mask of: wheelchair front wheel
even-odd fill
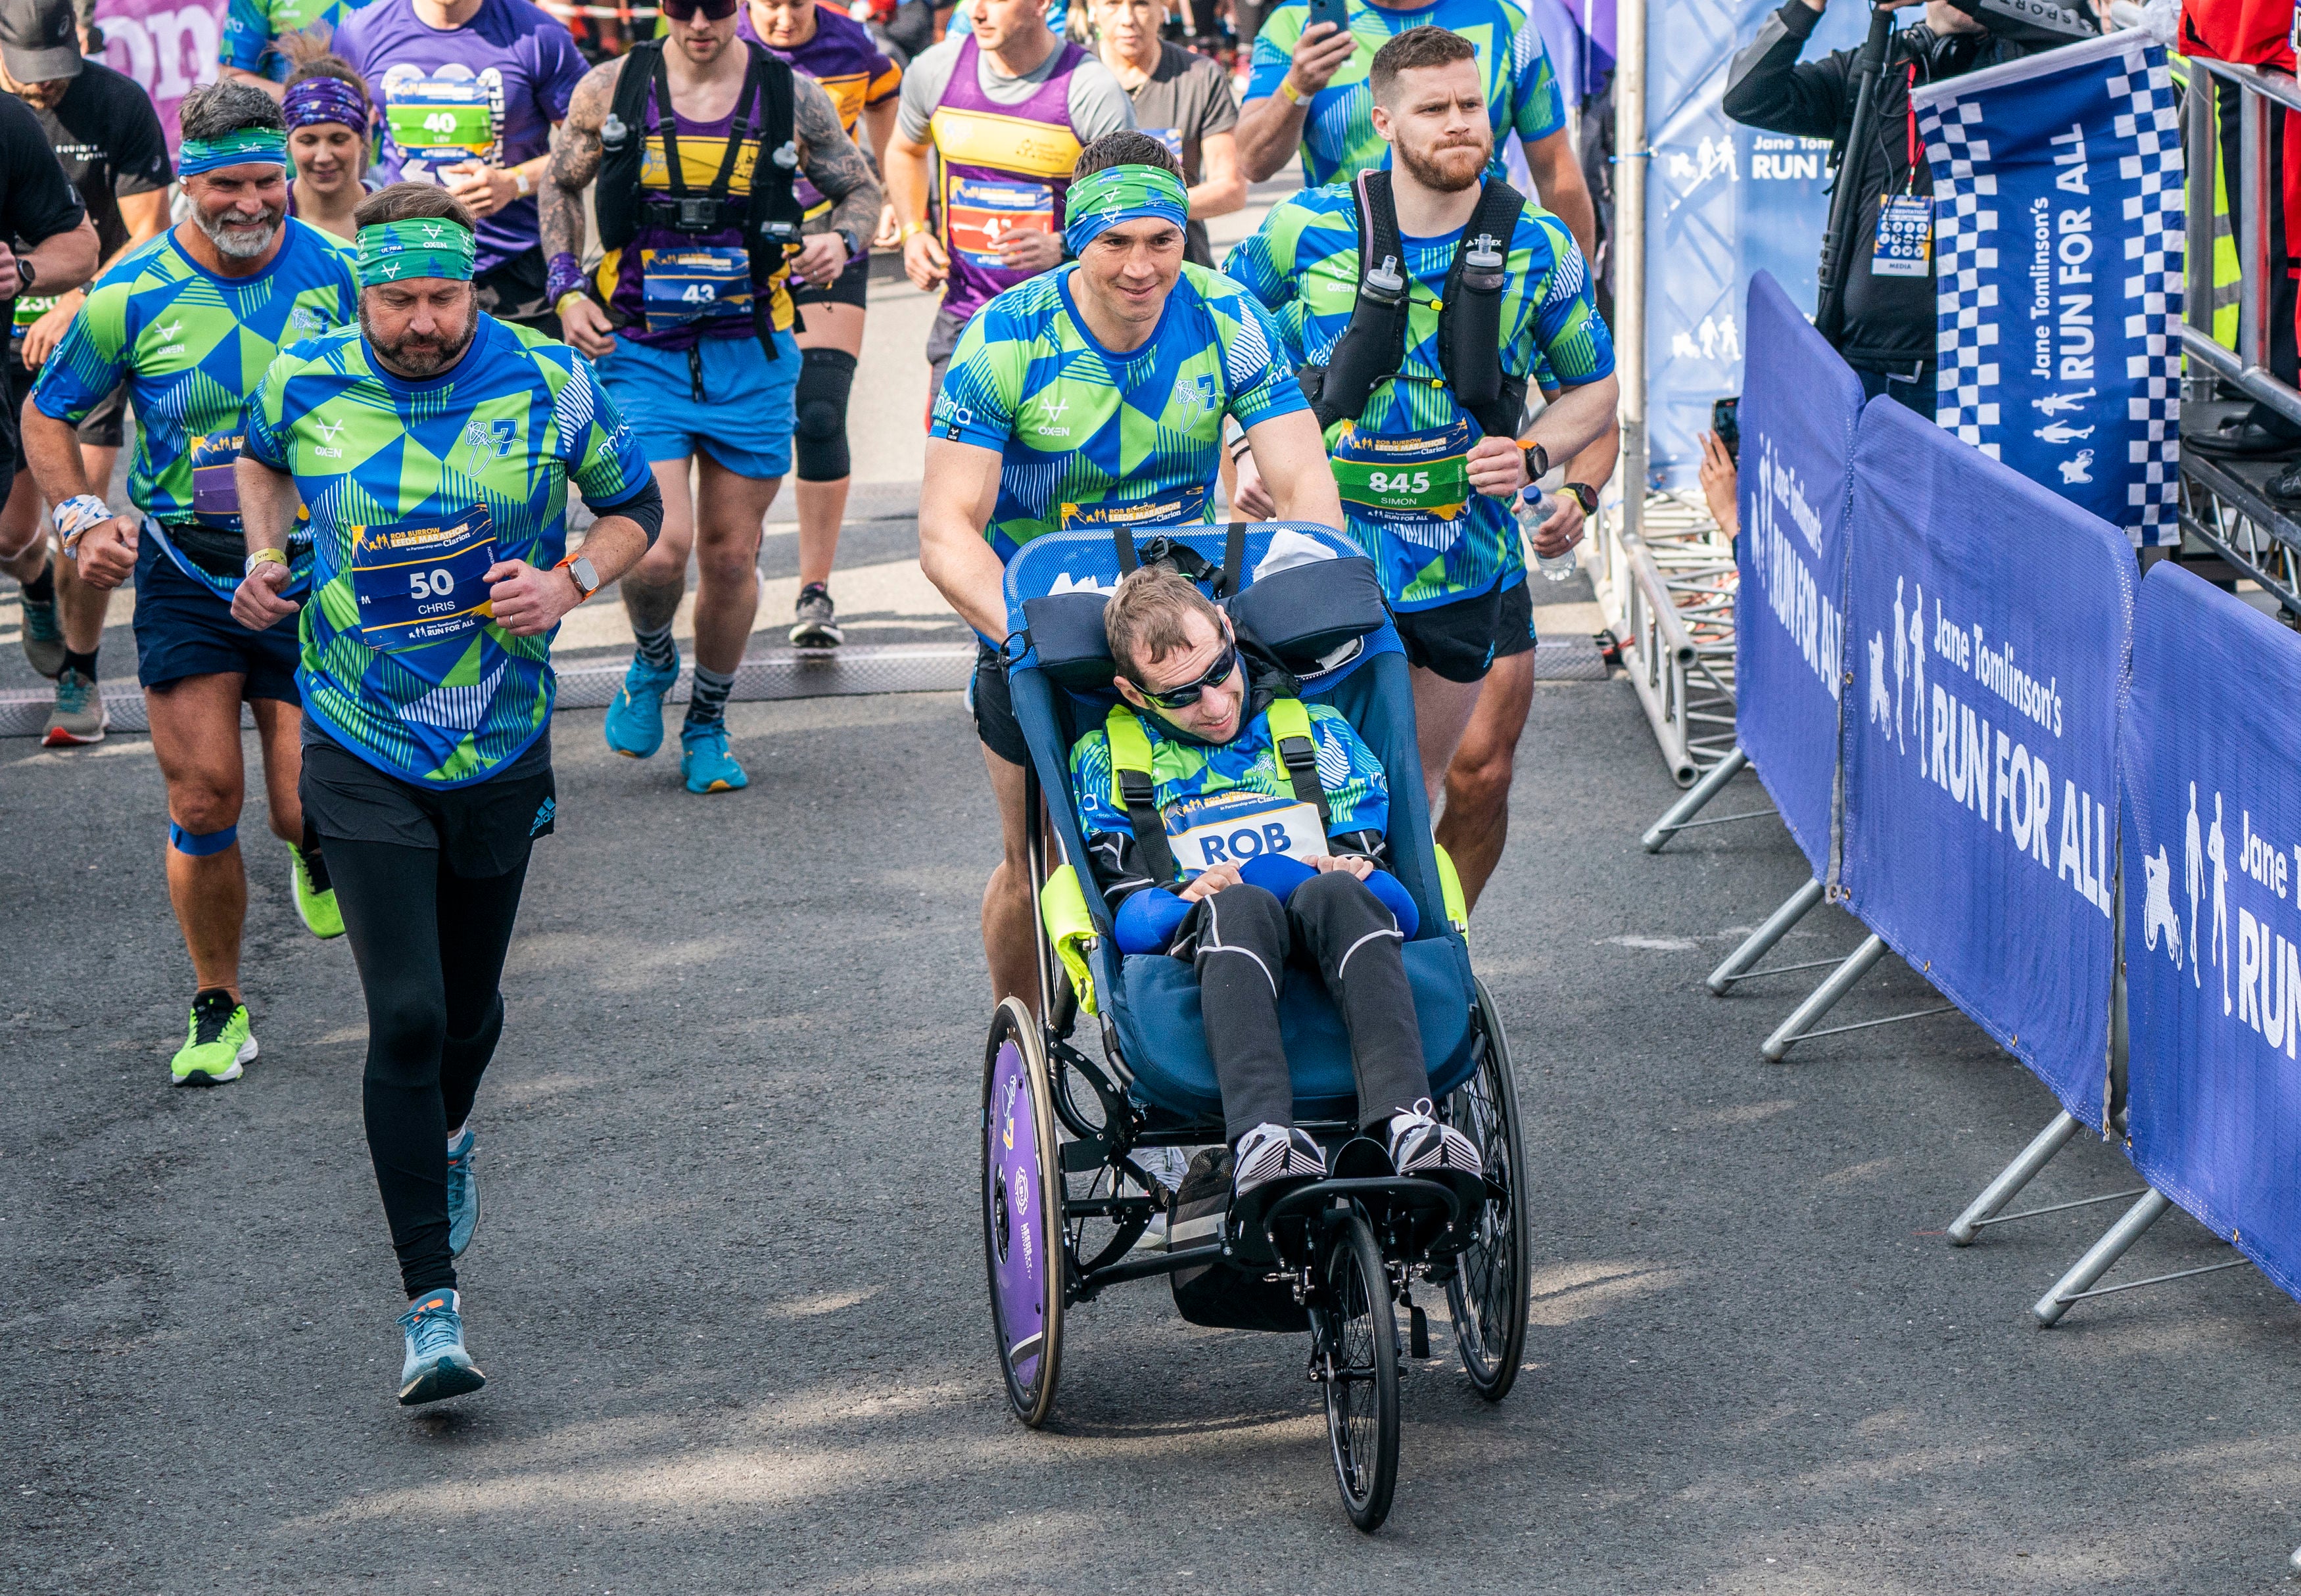
[[[1051,1408],[1058,1373],[1064,1300],[1062,1186],[1047,1054],[1038,1023],[1020,999],[1008,997],[998,1008],[986,1045],[982,1103],[983,1230],[986,1266],[997,1347],[1010,1406],[1026,1426],[1041,1425]]]
[[[1476,1238],[1459,1256],[1446,1285],[1450,1313],[1464,1371],[1479,1397],[1499,1401],[1513,1385],[1524,1352],[1531,1285],[1526,1184],[1527,1174],[1509,1047],[1491,995],[1481,980],[1476,982],[1478,1017],[1485,1039],[1479,1069],[1450,1096],[1448,1119],[1478,1147],[1489,1183],[1489,1199],[1477,1217]]]
[[[1396,1482],[1401,1423],[1397,1330],[1390,1285],[1378,1246],[1363,1215],[1355,1213],[1328,1232],[1315,1322],[1314,1365],[1322,1382],[1334,1466],[1346,1511],[1356,1528],[1369,1533],[1379,1528],[1390,1512]]]

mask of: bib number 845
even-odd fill
[[[1431,487],[1430,473],[1427,471],[1401,471],[1393,472],[1375,471],[1368,474],[1368,487],[1374,492],[1427,492]]]
[[[448,597],[453,591],[456,584],[452,572],[443,566],[427,571],[419,570],[410,572],[410,597],[415,598]]]

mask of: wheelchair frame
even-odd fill
[[[1474,979],[1477,1064],[1438,1110],[1473,1136],[1487,1163],[1485,1201],[1467,1215],[1455,1190],[1436,1181],[1403,1177],[1320,1180],[1287,1191],[1257,1216],[1228,1213],[1215,1241],[1140,1255],[1134,1247],[1166,1205],[1164,1191],[1130,1156],[1136,1148],[1197,1146],[1225,1140],[1219,1119],[1156,1127],[1129,1097],[1134,1076],[1108,1009],[1098,1016],[1107,1068],[1071,1043],[1079,1005],[1037,907],[1050,870],[1044,796],[1035,764],[1025,765],[1028,861],[1042,1015],[1011,997],[995,1013],[985,1052],[983,1099],[984,1243],[996,1346],[1011,1407],[1027,1426],[1046,1421],[1058,1381],[1065,1311],[1117,1284],[1223,1261],[1288,1281],[1312,1324],[1309,1378],[1323,1385],[1337,1481],[1352,1523],[1370,1532],[1386,1517],[1394,1489],[1399,1432],[1397,1304],[1407,1307],[1411,1356],[1430,1357],[1426,1312],[1410,1295],[1415,1274],[1446,1291],[1464,1371],[1481,1397],[1498,1401],[1511,1389],[1523,1352],[1530,1294],[1526,1162],[1507,1042],[1485,984]],[[1357,1136],[1355,1121],[1301,1121],[1301,1127],[1325,1144]],[[1080,1255],[1088,1220],[1109,1221],[1114,1233],[1090,1258]],[[1024,1335],[1025,1306],[1036,1313],[1037,1330]],[[1030,1298],[1014,1289],[1019,1274],[1032,1279]],[[1077,1097],[1080,1083],[1093,1097],[1093,1114]],[[1088,1177],[1087,1193],[1073,1193],[1075,1176]],[[1027,1093],[1028,1126],[1017,1116]]]

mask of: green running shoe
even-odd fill
[[[57,601],[53,598],[44,603],[21,596],[21,642],[28,662],[38,673],[51,680],[57,677],[64,666],[65,643],[60,623]]]
[[[258,1046],[252,1035],[249,1011],[225,989],[212,989],[197,994],[191,1008],[188,1040],[172,1059],[172,1073],[176,1085],[210,1085],[239,1078],[243,1065],[258,1057]]]
[[[291,877],[297,907],[305,924],[314,936],[324,940],[343,935],[345,929],[336,896],[321,851],[307,852],[291,843]]]

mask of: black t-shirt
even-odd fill
[[[13,95],[0,94],[0,228],[20,253],[77,227],[84,215],[82,205],[53,151],[38,117]]]
[[[164,190],[174,178],[163,129],[151,100],[135,80],[97,62],[88,61],[54,110],[33,112],[66,177],[76,187],[98,232],[100,258],[108,258],[126,242],[128,230],[119,213],[117,197]]]

